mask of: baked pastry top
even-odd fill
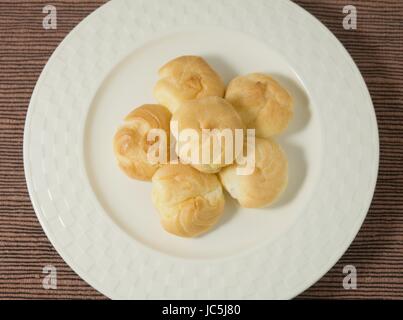
[[[160,79],[154,87],[154,96],[160,104],[165,106],[173,113],[179,108],[182,102],[209,96],[217,96],[224,97],[225,86],[219,75],[213,70],[205,60],[197,56],[183,56],[175,59],[164,65],[159,71],[159,75]]]
[[[181,160],[186,161],[200,171],[208,173],[215,173],[227,165],[232,164],[236,157],[235,151],[235,138],[236,136],[235,129],[244,130],[244,125],[242,120],[231,104],[223,98],[215,97],[207,97],[199,99],[185,102],[173,115],[172,122],[177,122],[178,128],[179,135],[186,129],[192,129],[197,135],[198,140],[193,142],[199,151],[199,154],[195,161],[189,157],[190,155],[186,153],[186,146],[179,142],[177,145],[177,153]],[[230,134],[226,140],[220,136],[226,134]],[[206,133],[203,140],[203,132],[211,132],[207,137]],[[177,133],[171,131],[178,141]],[[215,151],[212,146],[216,146]],[[217,142],[221,142],[220,146]]]
[[[216,175],[206,174],[198,171],[190,166],[179,164],[171,164],[162,167],[155,173],[152,179],[153,184],[152,195],[153,202],[159,212],[162,226],[170,233],[183,237],[194,237],[206,232],[216,224],[223,213],[225,201],[221,185]]]
[[[161,129],[165,131],[167,140],[166,143],[169,146],[169,131],[171,114],[165,106],[146,104],[134,110],[124,118],[124,123],[118,130],[114,137],[114,151],[119,167],[131,178],[148,181],[150,180],[155,172],[160,166],[160,164],[153,164],[149,162],[147,154],[152,144],[147,140],[150,129]],[[167,160],[169,157],[169,148],[165,148]]]
[[[288,181],[288,163],[286,155],[280,146],[273,139],[266,139],[256,138],[255,149],[255,169],[252,175],[237,175],[237,169],[241,166],[234,164],[221,170],[219,174],[220,179],[224,187],[230,194],[233,198],[237,199],[241,206],[247,208],[256,208],[265,207],[275,202],[286,188]]]
[[[225,98],[233,105],[240,115],[247,127],[256,129],[256,136],[266,138],[282,133],[287,127],[293,116],[293,102],[292,98],[287,91],[277,82],[272,78],[263,74],[256,73],[238,77],[231,81],[226,91]]]

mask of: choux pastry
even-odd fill
[[[216,97],[207,97],[186,102],[173,114],[171,123],[176,123],[178,127],[178,132],[171,131],[177,140],[177,153],[180,159],[191,165],[202,172],[209,173],[216,173],[223,167],[232,164],[237,155],[235,146],[236,128],[243,134],[244,130],[244,125],[240,117],[231,104],[222,98]],[[193,159],[183,150],[188,150],[178,139],[177,133],[181,134],[185,129],[193,129],[197,136],[197,140],[193,141],[195,149],[199,150],[197,158]],[[229,133],[228,140],[219,137],[224,135]],[[211,134],[207,137],[203,134],[210,129]],[[220,140],[221,144],[217,144]]]
[[[159,105],[152,105],[146,104],[134,110],[124,118],[124,124],[119,128],[114,137],[114,151],[119,167],[131,178],[142,180],[149,181],[160,166],[160,164],[151,164],[147,155],[149,149],[152,144],[147,140],[150,129],[161,129],[166,132],[167,144],[169,147],[169,130],[171,115],[166,107]],[[166,160],[169,156],[169,148],[166,148]]]
[[[249,208],[258,208],[267,206],[273,203],[282,194],[286,187],[288,182],[288,163],[286,155],[279,145],[273,139],[266,139],[256,138],[255,147],[255,169],[253,174],[249,175],[237,175],[238,164],[234,164],[221,170],[219,174],[220,179],[224,187],[230,194],[233,198],[237,199],[242,207]]]
[[[178,109],[182,102],[209,96],[217,96],[224,97],[225,86],[219,75],[211,68],[205,60],[200,57],[194,56],[183,56],[175,59],[164,65],[159,71],[160,79],[154,88],[154,96],[160,104],[165,106],[173,113]]]
[[[157,209],[162,227],[169,233],[177,236],[189,238],[196,237],[207,232],[217,224],[223,214],[225,204],[224,189],[245,208],[261,208],[273,204],[283,193],[288,183],[288,161],[285,153],[272,137],[285,131],[293,116],[293,100],[288,91],[268,75],[257,73],[237,77],[230,82],[227,89],[220,77],[203,58],[196,56],[181,56],[165,64],[159,71],[159,79],[154,88],[153,93],[159,104],[146,104],[134,110],[124,118],[124,122],[115,135],[113,141],[114,152],[119,166],[129,177],[152,182],[152,201]],[[170,134],[175,138],[177,144],[170,144]],[[170,149],[175,146],[175,151]]]
[[[159,212],[162,226],[170,233],[183,237],[195,237],[206,232],[216,224],[223,213],[225,201],[221,185],[216,175],[205,174],[198,171],[190,166],[179,164],[171,164],[162,167],[155,173],[152,179],[153,184],[152,195],[153,202]]]
[[[287,127],[293,115],[293,102],[292,98],[284,88],[272,78],[266,75],[255,73],[249,75],[237,77],[231,81],[227,89],[225,97],[237,110],[247,127],[256,129],[256,136],[264,138],[270,137],[282,133]]]

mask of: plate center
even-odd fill
[[[315,107],[309,99],[309,95],[293,69],[282,56],[265,44],[247,35],[220,29],[207,28],[175,32],[152,41],[135,50],[112,70],[99,89],[93,101],[86,123],[85,146],[86,169],[94,192],[105,211],[119,227],[136,241],[148,247],[166,254],[192,259],[210,259],[221,258],[241,253],[272,241],[286,232],[299,215],[307,214],[303,209],[309,199],[319,171],[321,155],[320,127],[316,118]],[[221,75],[226,83],[236,76],[256,72],[268,73],[280,82],[293,96],[295,103],[295,116],[287,132],[276,140],[281,143],[289,158],[289,184],[285,193],[275,205],[266,209],[243,209],[227,195],[226,212],[220,223],[206,235],[195,239],[182,239],[166,233],[160,225],[158,214],[151,201],[151,183],[142,182],[129,179],[117,167],[112,148],[113,136],[125,115],[135,108],[146,103],[157,103],[152,96],[152,89],[157,80],[158,69],[169,60],[182,55],[201,55]]]

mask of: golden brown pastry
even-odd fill
[[[182,102],[199,98],[210,96],[224,97],[225,86],[219,75],[209,66],[205,60],[197,56],[182,56],[170,61],[159,70],[160,79],[157,83],[154,89],[154,96],[160,104],[165,106],[173,113],[178,109]]]
[[[285,89],[278,84],[274,79],[266,75],[255,73],[249,75],[237,77],[231,81],[227,89],[225,97],[237,110],[247,127],[256,129],[256,136],[265,138],[282,133],[287,127],[293,115],[293,102],[292,98]]]
[[[256,138],[255,149],[255,169],[253,174],[249,175],[237,175],[237,169],[239,166],[235,164],[225,168],[219,173],[220,178],[223,185],[233,198],[237,199],[242,207],[249,208],[258,208],[267,206],[271,204],[282,194],[286,187],[288,182],[288,163],[286,155],[278,144],[273,139],[264,139]]]
[[[153,143],[147,141],[148,134],[151,129],[161,129],[165,131],[167,136],[167,146],[169,145],[169,127],[171,115],[166,107],[159,105],[144,105],[132,111],[132,112],[125,117],[123,125],[118,130],[114,137],[114,151],[119,167],[131,178],[148,181],[150,180],[155,172],[160,166],[159,164],[152,164],[148,161],[147,152]],[[167,159],[169,159],[169,148],[167,147],[166,150]]]
[[[204,174],[189,166],[181,164],[172,164],[161,167],[155,174],[152,179],[153,183],[152,195],[152,199],[159,212],[162,226],[170,233],[183,237],[194,237],[206,232],[217,223],[223,212],[225,201],[221,185],[216,175]]]
[[[177,153],[180,158],[193,166],[201,172],[210,173],[216,173],[223,167],[232,164],[237,155],[235,152],[235,129],[244,130],[244,125],[240,117],[231,104],[222,98],[216,97],[207,97],[199,99],[185,102],[173,115],[172,119],[178,126],[178,133],[181,134],[186,129],[193,129],[197,134],[198,139],[194,142],[199,151],[199,157],[194,160],[189,157],[190,153],[183,152],[187,149],[185,145],[179,142],[177,145]],[[220,139],[222,145],[214,144],[214,141],[218,142],[221,134],[225,135],[226,133],[230,133],[229,140]],[[203,140],[203,129],[210,130],[211,135]],[[178,141],[177,132],[171,131]],[[210,144],[210,156],[208,157],[208,148]],[[215,153],[213,146],[217,146]],[[203,154],[207,156],[203,160]],[[233,145],[233,152],[230,152]]]

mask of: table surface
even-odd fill
[[[403,299],[403,53],[403,0],[360,1],[338,0],[297,0],[296,2],[323,22],[341,41],[357,63],[367,83],[375,106],[379,127],[381,150],[379,178],[374,198],[366,220],[354,242],[338,263],[317,283],[298,298],[358,298]],[[73,27],[106,1],[51,0],[57,9],[58,25],[56,30],[44,30],[42,26],[42,8],[50,2],[42,0],[0,0],[0,299],[105,299],[105,297],[87,284],[71,270],[57,253],[45,235],[37,219],[31,204],[26,186],[23,167],[23,134],[26,112],[34,86],[43,68],[53,51]],[[356,30],[344,30],[342,23],[344,17],[343,6],[355,4],[358,14],[358,25]],[[42,272],[44,265],[54,265],[57,269],[57,290],[45,290],[41,284],[44,276]],[[357,268],[357,290],[347,290],[343,289],[343,268],[347,264]]]

